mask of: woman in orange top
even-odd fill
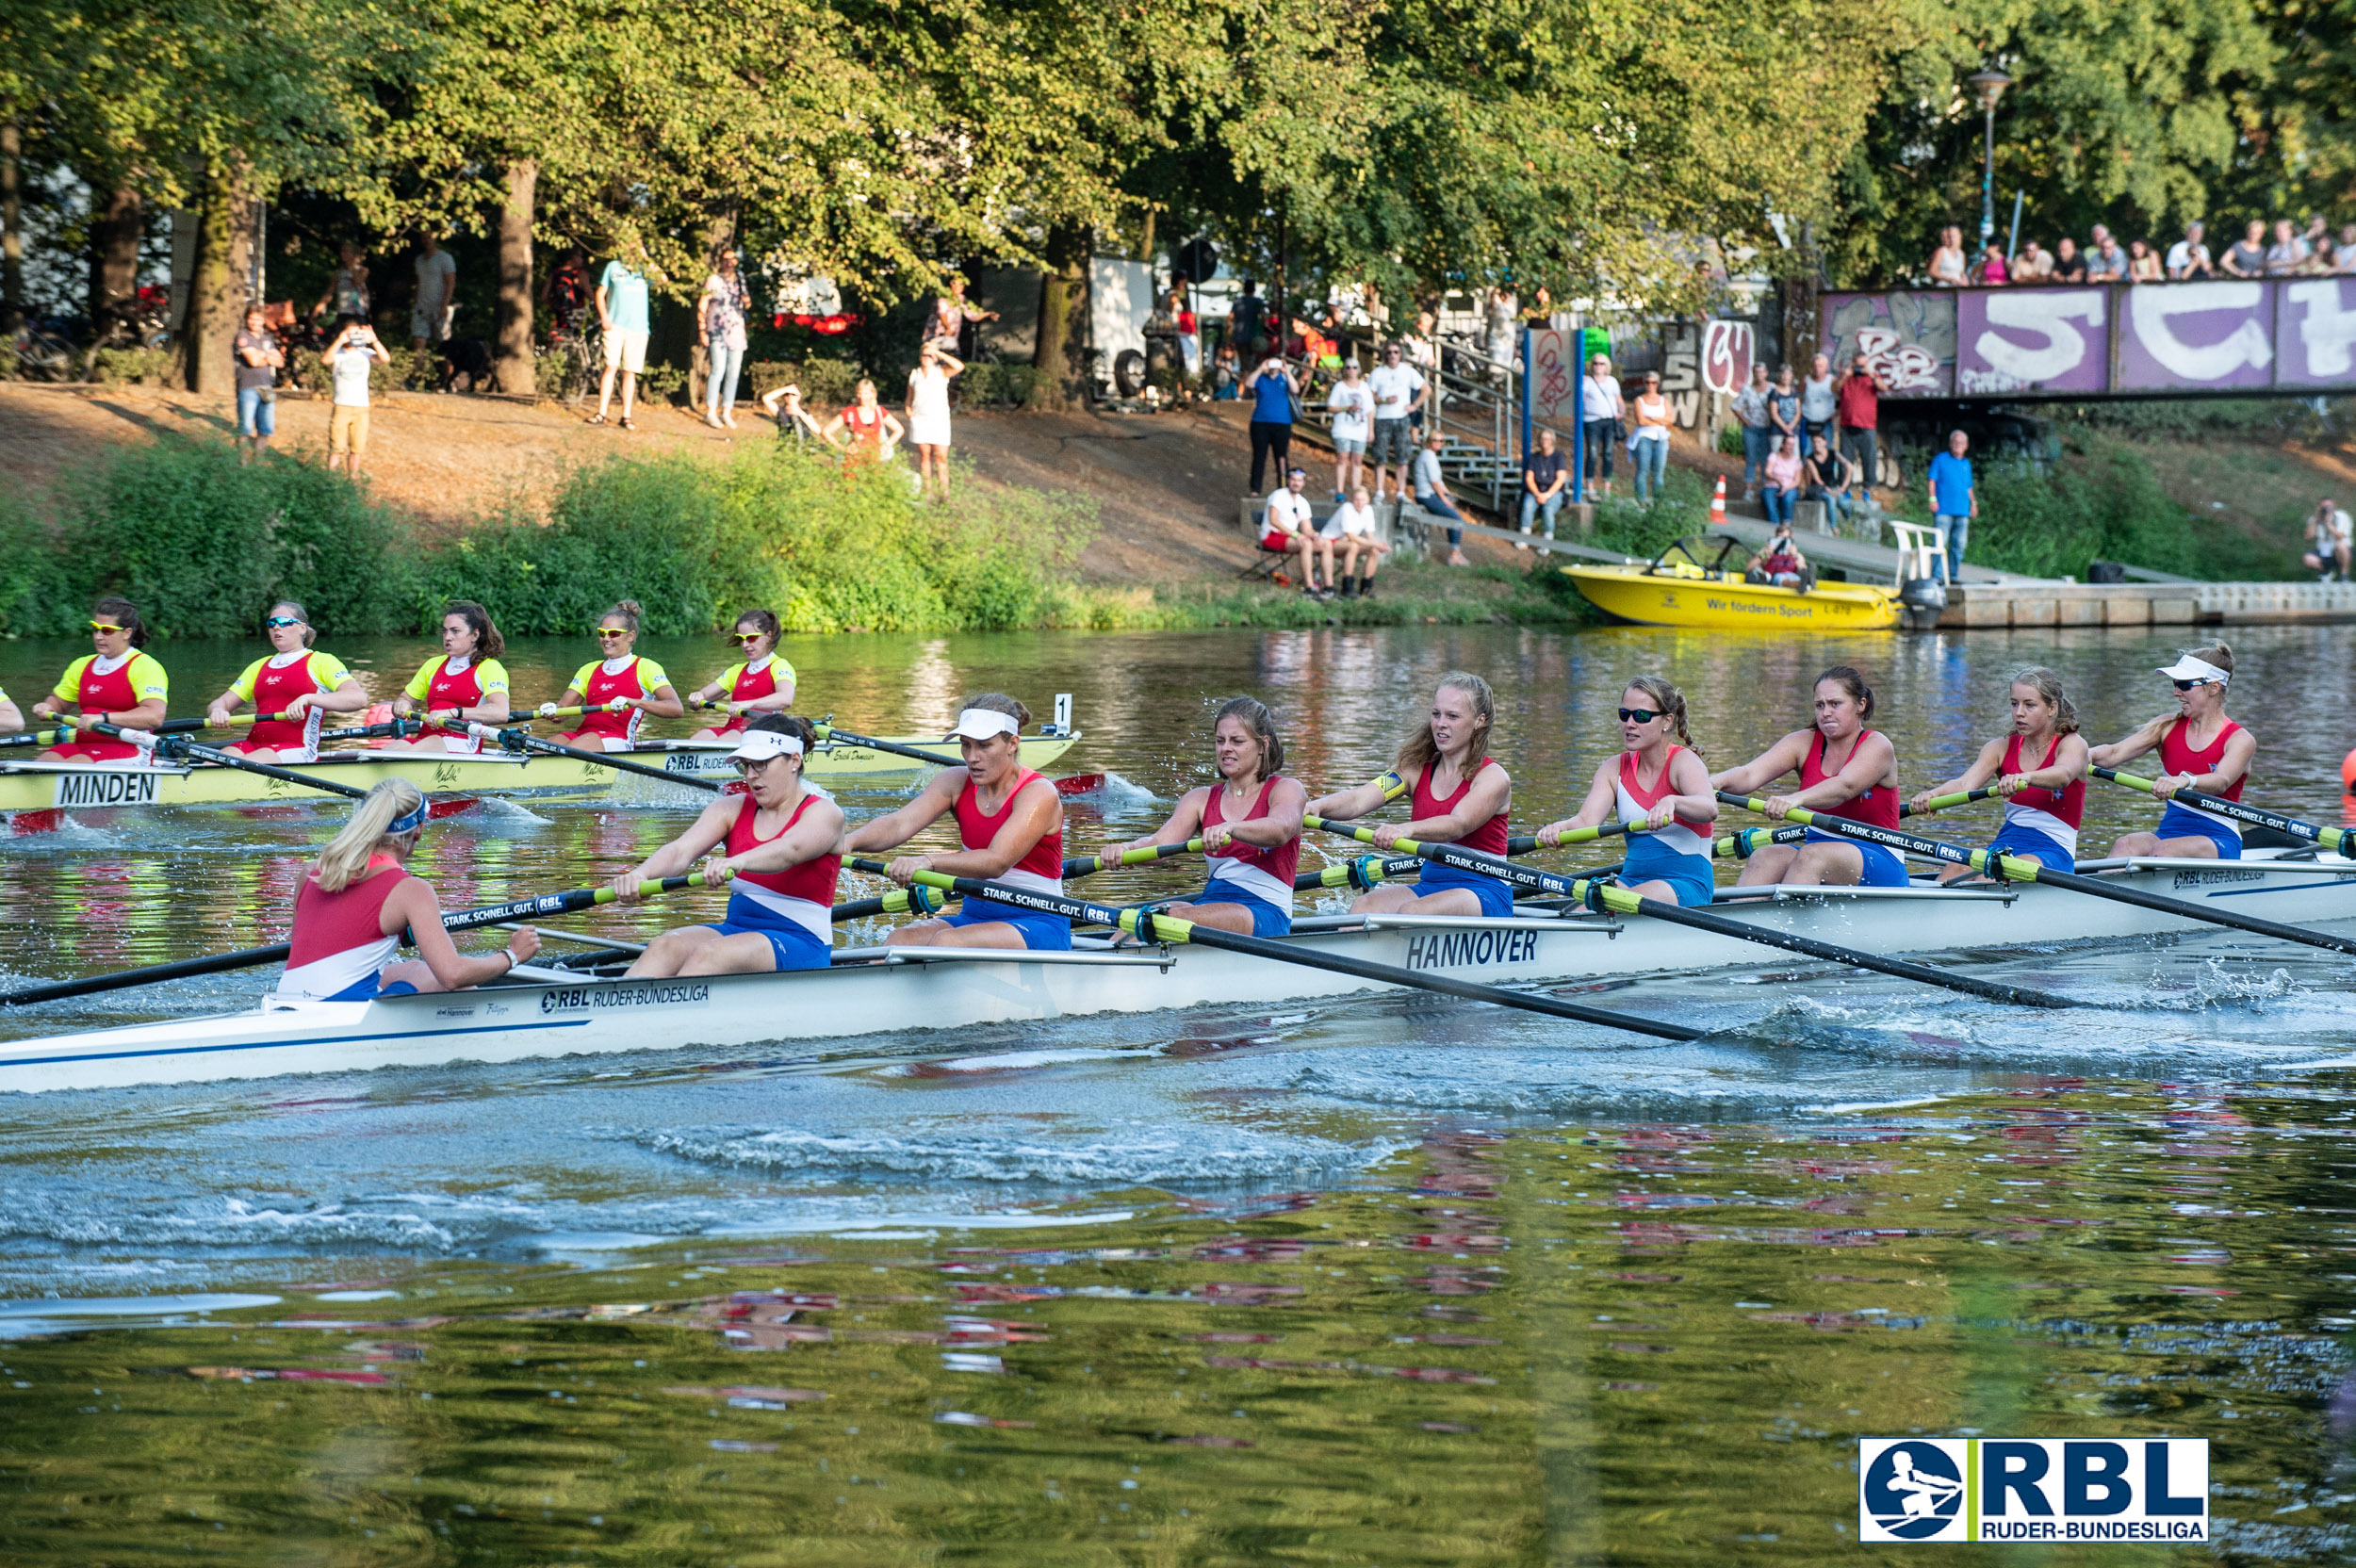
[[[855,404],[845,408],[825,426],[821,435],[831,444],[837,442],[838,432],[845,435],[842,448],[853,460],[891,461],[906,433],[901,421],[878,401],[876,384],[870,379],[861,379],[857,384]]]
[[[98,722],[152,732],[164,720],[168,708],[168,677],[159,662],[140,650],[150,635],[136,606],[126,599],[111,596],[97,601],[90,623],[94,651],[74,662],[60,678],[51,695],[34,706],[36,719],[57,719],[84,730]],[[141,746],[127,741],[101,740],[73,742],[41,751],[38,760],[52,761],[121,762],[143,757]]]
[[[551,737],[559,744],[593,750],[620,751],[633,746],[646,713],[673,719],[683,714],[684,706],[660,664],[632,653],[643,610],[636,600],[624,599],[601,616],[596,634],[605,659],[581,667],[560,702],[542,705],[540,716],[552,716],[561,706],[584,708],[580,728]]]

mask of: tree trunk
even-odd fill
[[[1042,290],[1034,363],[1041,372],[1026,406],[1042,411],[1067,410],[1086,404],[1088,391],[1085,371],[1086,298],[1086,262],[1089,247],[1088,231],[1081,228],[1059,228],[1050,234],[1048,248],[1049,270]]]
[[[520,159],[506,167],[506,196],[497,222],[498,289],[495,312],[494,382],[501,393],[529,397],[535,393],[533,341],[534,314],[532,241],[537,173],[537,160]]]
[[[144,233],[144,214],[140,196],[131,189],[114,189],[91,222],[91,258],[89,303],[93,343],[106,343],[134,312],[140,248]]]
[[[0,127],[0,332],[13,335],[25,319],[21,213],[21,126],[13,118]]]
[[[248,203],[237,174],[216,166],[207,169],[200,182],[195,211],[198,226],[187,313],[179,347],[182,381],[187,389],[201,394],[227,394],[234,389],[233,341],[242,315],[251,237]]]

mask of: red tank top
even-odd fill
[[[628,664],[619,675],[608,674],[602,662],[595,666],[582,694],[583,707],[595,707],[620,697],[642,697],[649,695],[639,678],[643,659],[632,654]],[[573,733],[592,733],[628,740],[633,739],[644,718],[644,710],[633,708],[618,713],[599,711],[582,714],[581,729]]]
[[[1891,829],[1900,827],[1900,806],[1897,789],[1877,784],[1840,806],[1815,808],[1819,813]],[[1800,772],[1801,789],[1808,789],[1833,776],[1823,765],[1829,742],[1819,731],[1817,743],[1805,759]],[[1863,740],[1876,732],[1861,728],[1850,755],[1854,759],[1856,745],[1862,745]]]
[[[283,712],[287,701],[300,695],[325,692],[312,674],[309,651],[284,667],[274,667],[265,661],[255,678],[254,710],[258,713]],[[258,722],[251,727],[245,745],[276,749],[306,749],[316,745],[319,709],[312,709],[299,722]]]
[[[2045,811],[2073,828],[2081,826],[2086,780],[2078,777],[2059,792],[2044,788],[2026,788],[2010,796],[2007,805]],[[2043,760],[2033,767],[2024,765],[2021,757],[2022,738],[2017,733],[2009,739],[2000,770],[2000,777],[2051,766],[2058,750],[2059,735],[2053,738]]]
[[[130,672],[139,654],[135,649],[115,671],[99,674],[96,659],[84,665],[77,683],[80,710],[85,715],[127,710],[137,708],[140,700],[133,686]]]
[[[855,404],[843,409],[842,416],[852,442],[852,452],[859,453],[880,450],[883,411],[880,405],[872,412],[863,411]]]
[[[424,707],[430,711],[445,711],[466,708],[481,708],[484,697],[480,679],[482,661],[470,659],[466,668],[454,675],[450,671],[450,656],[442,656],[428,682],[428,693]],[[435,724],[427,726],[423,733],[447,737],[465,735],[463,727],[452,729]]]
[[[757,672],[747,667],[739,672],[731,685],[729,700],[744,703],[773,694],[778,690],[776,675],[778,661],[773,653],[768,663]],[[730,716],[725,723],[713,726],[715,734],[731,734],[744,732],[748,727],[748,715],[741,713]]]
[[[1226,847],[1205,856],[1214,862],[1230,861],[1239,868],[1249,868],[1283,886],[1288,899],[1297,871],[1301,841],[1298,834],[1275,846],[1259,846],[1233,839]],[[1222,801],[1224,784],[1211,786],[1203,809],[1203,826],[1206,831],[1226,822]],[[1242,822],[1266,818],[1270,795],[1276,777],[1265,780],[1247,812],[1235,821]],[[1220,868],[1215,863],[1212,869],[1213,879],[1219,877]]]
[[[979,808],[976,788],[970,775],[953,807],[964,849],[987,849],[1008,820],[1020,792],[1041,775],[1023,768],[1018,781],[996,813],[985,815]],[[1057,825],[1042,836],[1001,880],[1040,891],[1061,891],[1062,843],[1059,805]]]
[[[1411,820],[1421,821],[1448,815],[1464,797],[1482,770],[1499,765],[1494,758],[1484,758],[1473,776],[1464,779],[1457,790],[1445,799],[1434,794],[1431,787],[1432,764],[1427,763],[1419,773],[1413,792]],[[1461,847],[1499,857],[1506,855],[1509,837],[1509,812],[1499,812],[1455,841]]]
[[[740,873],[735,881],[825,906],[834,902],[841,858],[839,855],[828,854],[776,873]],[[749,794],[742,796],[739,813],[729,827],[725,846],[728,856],[740,856],[792,830],[813,801],[821,797],[809,792],[777,834],[765,839],[757,834],[754,824],[759,808]]]
[[[332,996],[377,972],[398,950],[397,937],[381,931],[381,915],[387,898],[411,874],[397,867],[372,874],[333,892],[321,889],[314,874],[305,874],[296,892],[289,954],[279,989],[286,994]]]
[[[2183,737],[2187,725],[2181,718],[2172,722],[2160,739],[2158,749],[2163,771],[2171,776],[2198,775],[2214,771],[2222,761],[2228,742],[2242,727],[2229,718],[2209,746],[2194,751]],[[2239,802],[2248,776],[2246,773],[2228,788],[2215,792],[2219,798]]]

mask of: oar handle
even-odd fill
[[[1199,853],[1203,849],[1203,840],[1197,838],[1183,842],[1158,844],[1123,850],[1114,855],[1100,854],[1068,858],[1063,862],[1062,874],[1065,878],[1084,876],[1107,869],[1153,863],[1178,855]]]
[[[61,725],[54,727],[44,727],[0,738],[0,747],[40,746],[45,749],[49,746],[70,744],[80,732],[74,727]]]
[[[830,918],[837,923],[876,916],[908,914],[929,916],[945,906],[946,900],[940,891],[930,887],[920,886],[908,889],[893,889],[878,896],[834,905],[830,910]]]
[[[2329,828],[2184,787],[2169,792],[2171,801],[2213,815],[2266,827],[2325,846],[2343,856],[2356,856],[2356,829]],[[2158,781],[2096,765],[2090,769],[2091,776],[2146,794],[2156,791]]]
[[[1909,803],[1902,804],[1900,809],[1901,818],[1945,809],[1986,800],[1993,796],[1994,791],[1988,787],[1978,787],[1972,790],[1935,797],[1919,807]]]
[[[158,732],[190,731],[206,727],[228,728],[247,727],[261,723],[303,723],[306,715],[281,711],[268,714],[241,713],[227,715],[216,725],[211,719],[174,721],[158,727]],[[324,713],[324,710],[312,710]]]
[[[945,767],[964,766],[962,757],[907,745],[843,730],[824,721],[812,726],[818,739],[837,744],[863,748],[902,756]]]

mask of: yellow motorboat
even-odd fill
[[[1732,535],[1693,535],[1679,539],[1649,563],[1616,565],[1573,565],[1561,568],[1588,600],[1611,615],[1640,624],[1714,629],[1785,627],[1842,631],[1893,629],[1901,625],[1903,605],[1896,588],[1871,584],[1815,582],[1804,587],[1779,587],[1757,579],[1751,568],[1756,553]]]

